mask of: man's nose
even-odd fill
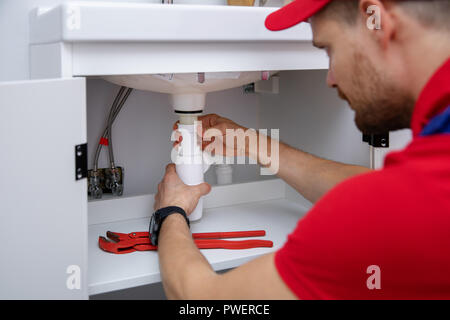
[[[337,87],[336,81],[335,80],[333,71],[330,66],[327,76],[327,84],[330,88],[334,88]]]

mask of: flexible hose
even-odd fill
[[[108,121],[108,125],[107,129],[108,133],[108,146],[110,165],[111,169],[115,169],[115,163],[113,151],[112,131],[112,127],[114,120],[113,121],[114,115],[114,111],[112,114],[111,112]],[[117,107],[117,114],[119,113],[132,91],[132,89],[128,88],[124,96]]]
[[[104,138],[105,136],[105,131],[106,133],[108,132],[108,128],[109,118],[111,114],[116,108],[117,104],[123,93],[125,89],[125,87],[121,87],[110,109],[110,113],[109,113],[107,122],[105,128],[104,132],[101,137]],[[96,152],[94,158],[94,171],[97,171],[98,167],[98,161],[100,153],[102,148],[102,143],[101,145],[100,140],[97,145]]]
[[[102,138],[106,138],[109,134],[109,125],[111,113],[113,115],[112,118],[112,123],[114,122],[125,102],[128,97],[129,93],[131,93],[132,89],[128,89],[127,93],[125,98],[121,100],[119,104],[118,103],[119,101],[122,97],[123,92],[125,91],[126,87],[121,87],[112,105],[106,126],[101,136]],[[99,156],[103,145],[102,145],[99,140],[95,153],[94,160],[94,171],[97,171],[98,167]]]

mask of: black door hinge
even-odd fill
[[[84,178],[87,178],[88,170],[88,166],[87,147],[87,143],[83,144],[77,145],[75,147],[75,177],[76,181],[80,180]]]
[[[385,133],[387,134],[363,134],[363,142],[367,142],[369,145],[378,148],[389,148],[389,133]]]

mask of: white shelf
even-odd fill
[[[244,189],[248,190],[250,201],[255,199],[256,192],[250,191],[249,186],[255,187],[255,190],[264,189],[266,193],[281,187],[283,194],[285,189],[279,180],[261,182],[228,186],[227,190],[222,189],[220,194],[227,194],[230,201],[234,205],[209,208],[205,209],[203,218],[199,221],[192,223],[192,232],[212,232],[254,230],[261,229],[266,230],[266,236],[257,238],[274,241],[274,248],[257,248],[245,250],[231,250],[215,249],[201,250],[216,271],[235,267],[259,256],[273,251],[281,247],[286,240],[287,235],[294,229],[298,221],[308,210],[308,206],[303,204],[281,198],[262,201],[244,203],[235,200],[235,195],[242,194]],[[121,255],[116,255],[102,251],[98,246],[98,237],[109,231],[125,233],[136,231],[148,231],[149,217],[144,218],[130,219],[118,221],[114,219],[106,223],[93,224],[89,225],[88,254],[88,273],[89,295],[97,294],[154,283],[161,282],[157,252],[137,252]],[[92,204],[96,204],[95,209],[100,212],[99,201],[90,203],[90,211],[92,211]],[[119,200],[104,200],[104,208],[111,207],[111,201]],[[129,207],[131,199],[124,199],[129,211],[133,206]],[[136,197],[136,201],[142,202],[142,197]],[[214,202],[211,198],[208,202],[210,206]]]

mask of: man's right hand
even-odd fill
[[[238,146],[238,142],[231,145],[227,145],[226,140],[227,130],[241,130],[244,134],[248,129],[239,125],[231,120],[220,116],[216,114],[209,114],[207,115],[199,116],[197,120],[202,122],[202,132],[198,132],[198,134],[201,138],[202,144],[202,150],[212,143],[218,145],[222,144],[222,148],[216,148],[213,150],[218,151],[223,150],[218,154],[230,156],[248,156],[248,142],[243,146]],[[178,129],[178,122],[176,122],[173,127],[174,131]],[[175,146],[181,142],[181,138],[173,144]],[[179,138],[182,135],[178,135]]]
[[[280,153],[272,155],[272,139],[253,130],[245,128],[226,118],[221,117],[215,114],[208,114],[198,118],[202,123],[202,131],[199,135],[203,150],[212,143],[215,144],[206,150],[207,152],[218,144],[223,146],[223,151],[221,155],[232,156],[246,156],[255,160],[264,167],[268,167],[306,198],[312,202],[316,202],[321,197],[339,183],[355,175],[368,172],[370,169],[360,166],[348,165],[333,161],[317,157],[282,143],[278,143]],[[240,130],[246,134],[244,146],[237,147],[236,139],[232,137],[233,131],[227,132],[228,129]],[[207,131],[214,130],[212,133],[215,138],[209,141]],[[227,133],[229,138],[233,138],[234,142],[227,145]],[[249,137],[255,138],[253,143],[249,143]],[[261,143],[260,138],[267,139],[266,143]],[[274,159],[279,162],[277,166],[272,163]],[[178,122],[174,126],[175,131],[178,127]],[[179,144],[180,140],[173,145]],[[216,149],[220,152],[221,148]]]

